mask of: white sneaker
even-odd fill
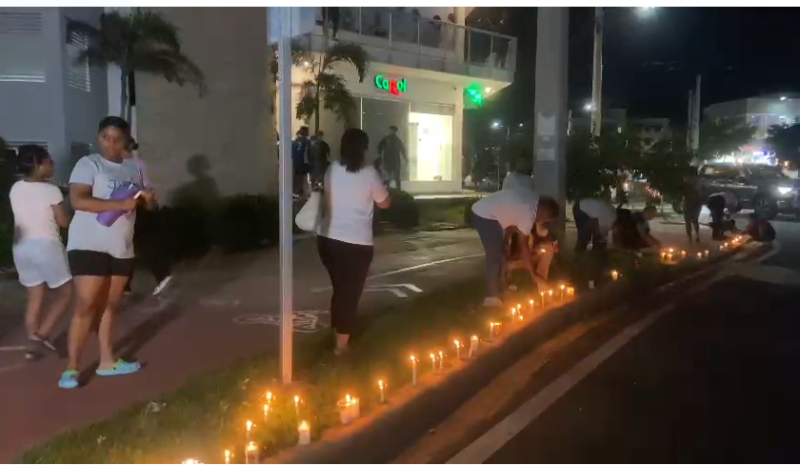
[[[498,308],[503,306],[503,304],[500,298],[496,297],[486,297],[483,302],[483,306],[489,308]]]
[[[173,278],[172,275],[170,275],[163,279],[155,288],[152,294],[152,295],[156,296],[163,292],[166,288],[171,282]]]

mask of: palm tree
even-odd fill
[[[129,82],[134,72],[138,72],[161,76],[169,82],[182,86],[187,83],[196,85],[201,96],[204,90],[204,77],[202,71],[182,52],[177,27],[156,12],[143,12],[138,8],[128,15],[123,15],[118,12],[101,14],[99,29],[85,22],[69,20],[67,34],[68,40],[72,39],[74,33],[88,37],[88,46],[75,59],[76,63],[88,63],[92,65],[100,65],[115,64],[121,68],[120,116],[131,120],[131,108],[129,104]]]
[[[308,121],[313,116],[315,120],[315,134],[319,133],[320,127],[320,105],[337,115],[338,120],[344,119],[346,125],[351,125],[353,114],[356,108],[356,102],[346,84],[346,79],[341,75],[334,72],[333,66],[338,63],[348,63],[356,68],[359,79],[362,83],[369,66],[369,60],[367,52],[360,46],[356,44],[343,42],[338,42],[326,48],[324,54],[314,54],[293,44],[293,61],[295,65],[304,66],[312,70],[312,77],[301,84],[301,98],[296,107],[296,118]]]

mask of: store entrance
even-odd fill
[[[409,163],[409,168],[408,172],[410,181],[452,181],[452,133],[453,117],[449,115],[409,112],[409,145],[408,149]]]

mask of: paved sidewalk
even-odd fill
[[[56,383],[65,363],[53,355],[33,363],[24,362],[20,352],[0,352],[0,462],[15,460],[23,450],[60,432],[107,418],[130,404],[151,399],[163,392],[180,387],[190,376],[212,371],[240,358],[261,353],[278,353],[278,289],[279,269],[277,249],[242,255],[212,256],[177,275],[178,285],[163,299],[130,299],[118,318],[118,345],[121,355],[143,360],[145,368],[141,373],[115,379],[100,379],[89,376],[97,359],[96,342],[90,339],[84,359],[88,383],[83,388],[71,391],[58,390]],[[483,272],[482,249],[476,233],[472,229],[431,233],[416,233],[378,237],[376,243],[376,252],[361,307],[362,312],[380,311],[421,293],[429,292]],[[302,343],[304,335],[325,329],[328,324],[329,279],[317,256],[315,239],[306,239],[295,242],[295,329],[298,343]],[[23,313],[24,296],[17,284],[0,287],[3,307],[0,311],[0,323],[14,321]],[[686,243],[682,225],[664,224],[657,220],[652,222],[653,231],[668,245],[678,245]],[[9,332],[0,335],[0,347],[14,346],[25,340],[21,325],[15,325]],[[571,247],[574,230],[568,226],[566,246]],[[149,290],[149,282],[138,278],[137,285]]]

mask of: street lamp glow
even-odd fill
[[[503,124],[499,121],[494,121],[492,124],[492,128],[496,129],[501,127],[502,125]]]
[[[782,101],[784,101],[788,98],[785,96],[781,96],[780,99]]]
[[[486,87],[484,90],[484,91],[486,94],[490,94],[491,93],[493,89],[490,87]]]
[[[584,108],[585,111],[590,112],[594,110],[594,104],[590,102],[591,103],[586,103],[583,108]]]

